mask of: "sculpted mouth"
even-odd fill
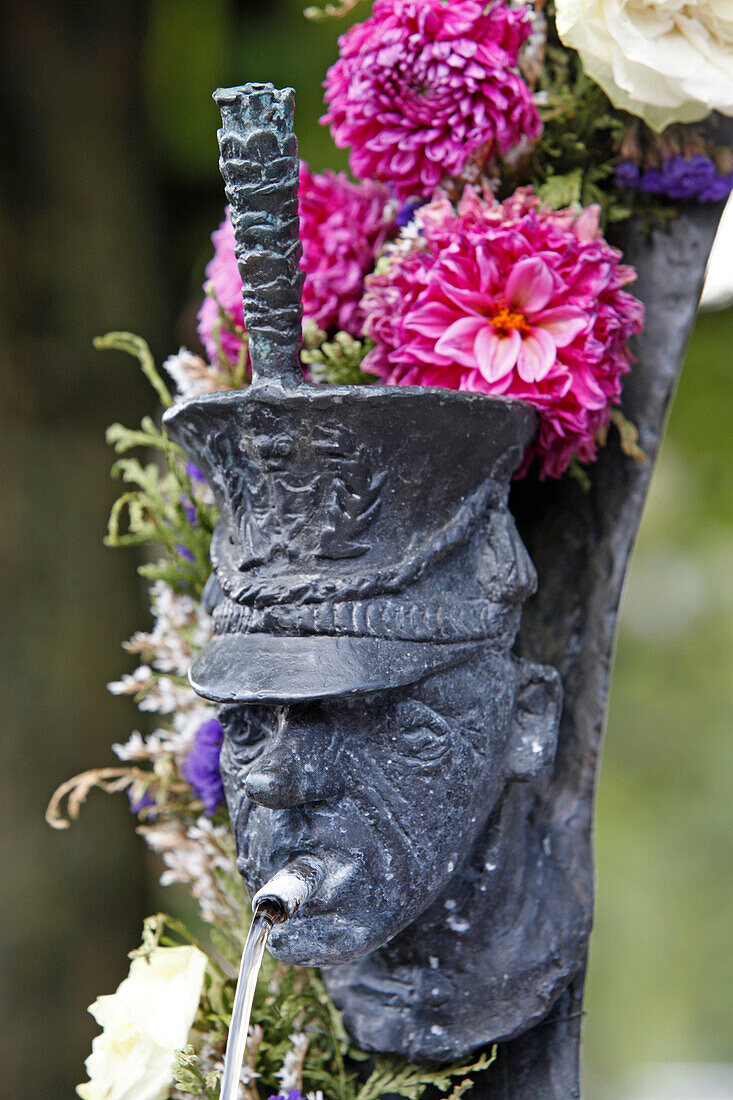
[[[312,843],[306,844],[280,845],[261,862],[251,850],[248,855],[240,855],[237,860],[237,867],[249,889],[255,892],[260,889],[276,874],[303,857],[323,866],[323,879],[311,897],[303,905],[299,916],[313,916],[329,912],[338,906],[338,896],[348,881],[358,874],[359,866],[353,855],[329,846]]]

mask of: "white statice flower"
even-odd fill
[[[200,713],[201,701],[187,682],[188,670],[195,655],[209,640],[212,634],[212,622],[198,601],[187,595],[176,592],[167,582],[157,581],[151,586],[150,595],[154,626],[150,632],[138,632],[123,646],[127,651],[144,656],[146,662],[131,674],[124,675],[120,680],[107,685],[112,694],[142,694],[138,704],[140,710],[166,715],[193,712]]]
[[[123,743],[113,743],[112,748],[119,759],[124,762],[140,762],[149,760],[154,758],[153,752],[148,747],[148,739],[142,737],[140,731],[134,730],[130,735],[127,741]]]
[[[293,1089],[301,1089],[303,1066],[309,1043],[309,1038],[305,1033],[295,1032],[289,1036],[292,1047],[286,1054],[281,1069],[277,1071],[275,1075],[281,1082],[281,1089],[284,1094]]]
[[[203,919],[211,923],[223,917],[231,917],[233,912],[238,916],[239,910],[237,902],[227,894],[217,878],[217,870],[231,874],[235,865],[230,832],[228,826],[214,826],[208,818],[203,817],[187,829],[182,822],[174,820],[143,826],[140,830],[150,848],[161,857],[165,867],[160,879],[161,885],[165,886],[180,883],[188,886],[193,897],[198,901]]]
[[[197,502],[208,506],[212,506],[216,504],[216,499],[213,490],[206,480],[201,481],[197,479],[192,479],[192,495]]]
[[[172,755],[178,763],[182,763],[192,750],[197,731],[205,722],[216,716],[216,707],[203,701],[196,696],[191,707],[172,714],[172,728],[158,728],[145,737],[137,730],[133,731],[126,742],[113,744],[112,749],[121,761],[134,763],[153,762],[165,756]]]
[[[424,244],[422,223],[419,217],[415,215],[408,224],[401,229],[398,240],[389,250],[390,257],[401,256],[412,250],[415,245]]]
[[[133,731],[126,743],[113,743],[112,749],[121,761],[138,763],[155,761],[171,752],[170,740],[176,736],[169,730],[159,729],[144,738],[138,730]]]
[[[733,115],[733,5],[730,0],[556,0],[557,31],[565,45],[578,51],[586,73],[601,86],[615,106],[640,117],[659,132],[672,122],[691,122],[703,119],[714,110]]]
[[[190,647],[187,641],[181,635],[171,631],[167,632],[163,629],[156,626],[155,630],[150,632],[137,631],[129,641],[124,644],[124,648],[131,653],[143,653],[152,655],[152,662],[157,670],[172,673],[179,676],[185,676],[190,662]]]
[[[220,390],[230,388],[220,371],[184,347],[180,347],[179,353],[169,356],[162,365],[174,382],[177,389],[177,397],[181,400]]]
[[[251,1087],[261,1075],[255,1071],[254,1066],[259,1048],[264,1036],[263,1028],[258,1025],[251,1025],[248,1030],[244,1061],[240,1074],[240,1097],[250,1097],[257,1095],[256,1089],[252,1091]],[[205,1041],[198,1053],[198,1068],[204,1075],[214,1072],[222,1074],[224,1069],[223,1046],[221,1042],[215,1044]]]
[[[153,683],[153,673],[151,668],[146,665],[141,665],[131,674],[124,674],[119,681],[114,681],[107,684],[107,688],[111,694],[118,695],[128,694],[129,695],[134,695],[141,691],[145,690]]]
[[[212,633],[212,621],[199,602],[187,595],[176,591],[166,582],[158,580],[150,588],[151,611],[154,619],[154,628],[148,632],[137,631],[123,647],[130,653],[142,654],[156,670],[186,678],[193,655],[210,640]]]
[[[173,729],[155,731],[159,739],[161,753],[172,753],[176,760],[180,763],[188,756],[192,749],[197,731],[204,723],[216,717],[217,711],[216,707],[203,701],[196,695],[192,705],[176,712],[172,717]]]
[[[203,610],[200,603],[192,597],[177,591],[165,581],[158,580],[151,586],[150,593],[153,614],[161,628],[167,631],[179,632],[192,628],[200,633],[200,639],[193,641],[199,648],[209,637],[211,625],[209,617]]]
[[[535,86],[541,75],[544,67],[547,39],[547,20],[543,12],[530,7],[530,13],[531,31],[521,50],[519,61],[520,71],[531,87]],[[527,10],[524,0],[514,5]]]
[[[196,733],[201,725],[217,715],[217,707],[213,704],[208,703],[197,697],[197,703],[193,707],[177,713],[173,717],[174,733],[168,732],[169,746],[173,751],[187,755],[192,747]]]
[[[137,704],[141,711],[166,715],[193,710],[198,706],[199,698],[188,684],[167,676],[159,676],[153,680]]]
[[[88,1009],[104,1031],[92,1041],[92,1052],[84,1064],[91,1080],[76,1087],[77,1094],[84,1100],[164,1100],[172,1084],[175,1052],[186,1044],[199,1003],[207,961],[206,956],[195,947],[157,947],[148,956],[134,958],[129,973],[114,994],[99,997]]]
[[[210,639],[212,634],[212,619],[194,598],[176,591],[168,583],[158,580],[151,586],[150,595],[154,626],[150,632],[137,632],[124,646],[127,651],[143,657],[144,661],[135,671],[107,685],[112,694],[140,695],[138,706],[141,711],[155,713],[168,718],[174,727],[157,729],[145,738],[135,730],[126,743],[112,746],[120,760],[128,762],[153,762],[170,753],[181,763],[191,750],[198,728],[215,714],[215,709],[203,702],[190,686],[187,678],[188,670],[195,655]]]

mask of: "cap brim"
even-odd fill
[[[189,676],[192,687],[201,697],[220,703],[293,702],[327,697],[356,695],[414,683],[436,670],[458,664],[475,648],[475,644],[440,644],[348,636],[277,636],[261,634],[234,634],[215,637],[193,662]]]

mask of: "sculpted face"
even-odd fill
[[[220,716],[226,735],[220,763],[237,844],[239,869],[251,895],[299,854],[312,854],[327,865],[324,884],[293,918],[274,930],[270,942],[274,954],[285,961],[309,965],[336,964],[359,958],[390,940],[428,907],[463,863],[510,780],[533,775],[553,757],[556,721],[546,721],[547,705],[557,704],[557,689],[538,671],[506,653],[482,649],[458,667],[436,673],[416,685],[349,699],[326,699],[293,705],[237,705],[224,708]]]

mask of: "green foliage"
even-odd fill
[[[543,96],[539,110],[545,128],[528,161],[517,176],[510,177],[506,189],[509,194],[518,183],[531,183],[541,196],[555,209],[576,203],[600,205],[602,225],[628,217],[632,211],[622,200],[613,183],[614,166],[625,128],[624,116],[614,110],[600,87],[583,73],[577,54],[559,45],[548,45],[546,62],[540,81],[540,89]]]
[[[156,368],[152,354],[146,341],[140,337],[128,332],[110,332],[104,336],[95,338],[92,345],[98,350],[115,350],[123,352],[137,358],[143,373],[155,390],[161,402],[165,408],[170,407],[172,400],[170,393],[162,378]]]
[[[384,1095],[397,1094],[411,1100],[418,1100],[427,1088],[434,1088],[445,1095],[450,1090],[449,1100],[456,1100],[473,1085],[473,1081],[465,1075],[478,1073],[490,1067],[495,1060],[497,1049],[495,1045],[490,1054],[482,1054],[475,1060],[469,1059],[443,1067],[417,1066],[392,1057],[381,1057],[377,1059],[375,1069],[367,1081],[357,1093],[356,1100],[377,1100]],[[451,1090],[452,1080],[457,1077],[462,1078]]]
[[[366,1056],[351,1045],[342,1023],[317,970],[283,965],[266,954],[251,1014],[254,1030],[248,1042],[246,1062],[258,1076],[250,1088],[252,1100],[282,1093],[282,1083],[278,1075],[288,1054],[292,1051],[294,1033],[305,1037],[308,1049],[304,1052],[300,1087],[303,1094],[320,1090],[328,1100],[376,1100],[388,1094],[418,1100],[428,1087],[457,1100],[471,1087],[473,1075],[489,1068],[495,1060],[497,1050],[445,1066],[414,1065],[396,1057],[378,1057],[368,1079],[360,1085],[357,1066]],[[138,953],[149,951],[159,943],[170,946],[180,941],[170,938],[169,931],[206,952],[212,964],[207,971],[205,989],[194,1028],[195,1034],[206,1036],[207,1045],[224,1050],[236,988],[234,965],[228,974],[220,964],[221,954],[210,946],[196,941],[181,923],[162,915],[147,920],[143,946]],[[195,1044],[177,1054],[175,1080],[180,1092],[207,1100],[218,1095],[219,1073],[206,1073],[201,1067]]]
[[[639,445],[639,432],[635,425],[627,419],[618,407],[611,410],[611,422],[619,433],[621,449],[624,454],[641,464],[645,463],[647,456]]]
[[[199,1068],[199,1058],[196,1053],[193,1045],[189,1044],[185,1048],[176,1052],[173,1079],[180,1092],[207,1100],[218,1100],[220,1076],[217,1072],[204,1073]]]
[[[251,381],[248,362],[249,336],[245,329],[237,323],[232,313],[226,310],[218,298],[213,283],[209,282],[204,287],[205,294],[213,299],[217,306],[217,318],[211,330],[211,335],[217,347],[217,360],[216,367],[221,376],[222,388],[241,389]],[[224,350],[222,344],[222,333],[227,333],[235,337],[241,344],[236,361],[232,361]]]
[[[338,3],[327,3],[323,9],[316,6],[310,6],[303,10],[305,18],[315,22],[323,22],[332,18],[341,18],[351,13],[364,1],[362,0],[342,0]]]
[[[573,454],[567,469],[567,476],[573,478],[584,492],[589,492],[591,488],[591,480],[586,468],[577,456]]]
[[[155,562],[142,565],[138,571],[151,580],[162,579],[179,589],[199,597],[209,571],[208,556],[211,537],[217,518],[216,508],[201,501],[186,470],[186,455],[150,417],[144,417],[139,429],[129,429],[114,423],[107,431],[106,438],[117,454],[127,456],[132,449],[143,448],[158,459],[144,464],[136,457],[122,457],[112,466],[112,475],[131,487],[116,500],[110,515],[106,544],[112,546],[151,546],[164,555]],[[125,351],[137,358],[143,371],[163,403],[169,407],[172,399],[154,364],[150,350],[144,340],[127,333],[112,333],[95,341],[95,346]],[[184,504],[195,509],[196,523],[190,524]]]
[[[551,175],[538,188],[538,193],[545,203],[555,210],[581,202],[583,182],[583,171],[579,167],[563,175]]]
[[[600,204],[602,225],[628,217],[632,211],[622,200],[613,183],[613,171],[626,125],[626,116],[614,109],[605,94],[595,82],[585,75],[577,53],[564,47],[557,36],[553,4],[549,2],[542,12],[547,18],[547,48],[539,77],[537,103],[543,126],[542,135],[528,156],[504,166],[501,198],[510,195],[517,186],[530,184],[553,209],[575,204]]]
[[[376,381],[376,377],[363,371],[360,366],[368,353],[375,345],[367,338],[360,340],[344,332],[337,333],[331,342],[326,339],[326,335],[313,321],[306,326],[305,346],[301,354],[301,362],[310,368],[310,376],[314,382],[341,385],[359,385],[372,384]]]

